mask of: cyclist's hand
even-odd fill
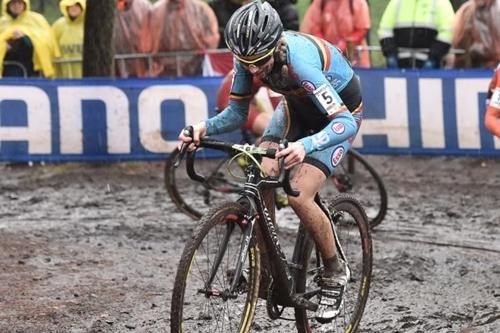
[[[289,169],[296,165],[301,163],[304,159],[306,154],[304,146],[301,142],[290,142],[288,147],[276,153],[276,159],[283,157],[285,157],[284,161],[285,169]]]
[[[205,122],[200,122],[200,123],[193,125],[193,138],[184,134],[184,129],[180,131],[179,137],[178,137],[180,141],[178,144],[178,148],[180,151],[182,144],[183,143],[189,143],[193,141],[194,145],[190,145],[189,150],[194,150],[196,145],[200,143],[200,138],[204,137],[206,133],[206,127]]]

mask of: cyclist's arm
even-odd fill
[[[488,130],[494,135],[500,138],[500,87],[496,87],[492,95],[486,112],[485,119],[485,125]]]
[[[303,145],[307,154],[316,151],[325,149],[336,144],[338,144],[353,136],[357,133],[358,127],[357,123],[350,111],[347,108],[338,94],[320,69],[313,65],[303,63],[294,66],[294,70],[299,77],[301,83],[306,82],[311,88],[308,97],[312,100],[317,107],[330,121],[324,129],[313,135],[305,137],[299,140]]]
[[[335,115],[328,125],[316,134],[305,137],[299,140],[304,146],[306,154],[316,151],[323,150],[329,147],[340,143],[356,135],[358,128],[355,119],[349,111],[342,111]]]
[[[228,105],[222,112],[215,116],[206,120],[206,134],[209,135],[218,134],[232,131],[242,126],[246,122],[250,100],[252,97],[252,77],[250,73],[245,70],[242,66],[237,63],[235,65],[235,73]]]

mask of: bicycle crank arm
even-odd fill
[[[219,290],[215,288],[210,288],[208,289],[198,289],[198,293],[204,294],[207,298],[212,297],[212,296],[219,297],[226,301],[226,300],[231,299],[236,299],[239,295],[235,292],[229,292],[228,290],[222,291]]]
[[[318,304],[314,302],[309,300],[302,296],[304,294],[296,294],[291,296],[292,301],[293,305],[297,308],[304,309],[312,311],[316,311],[318,307]]]

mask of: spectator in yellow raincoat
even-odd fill
[[[61,52],[61,56],[58,60],[71,60],[80,59],[80,61],[75,61],[61,62],[56,64],[56,73],[57,77],[68,78],[82,78],[82,66],[84,31],[84,20],[85,16],[86,0],[61,0],[59,4],[60,10],[63,16],[54,22],[52,27],[56,41]]]
[[[0,19],[0,74],[3,76],[23,76],[23,74],[27,74],[27,76],[37,76],[40,74],[47,78],[51,78],[55,76],[55,70],[52,62],[54,57],[59,56],[59,51],[49,24],[41,14],[31,11],[29,0],[4,0],[2,3],[2,16]],[[20,62],[25,69],[27,73],[20,72],[20,66],[4,66],[4,61],[15,61]]]

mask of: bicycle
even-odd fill
[[[233,144],[211,139],[203,138],[198,146],[226,151],[233,156],[243,153],[252,161],[245,168],[245,184],[238,200],[221,202],[204,214],[185,246],[177,270],[171,304],[171,332],[248,332],[257,318],[263,319],[262,307],[256,305],[260,297],[265,297],[265,310],[271,320],[284,319],[283,323],[294,323],[298,332],[324,331],[331,332],[356,332],[367,301],[372,271],[372,243],[366,215],[360,203],[349,194],[339,194],[327,208],[318,193],[315,200],[330,218],[335,237],[337,252],[348,265],[351,275],[344,297],[344,305],[340,314],[330,324],[319,324],[314,318],[313,312],[317,309],[316,298],[319,292],[316,282],[322,270],[322,260],[314,242],[302,225],[298,228],[292,258],[290,263],[282,249],[275,223],[262,199],[261,190],[272,188],[283,188],[286,193],[295,196],[299,194],[289,186],[289,172],[284,172],[283,166],[278,178],[262,176],[259,164],[262,157],[274,157],[275,149],[264,149],[249,145]],[[261,267],[260,251],[261,246],[256,239],[256,225],[262,230],[264,247],[268,249],[269,267]],[[194,171],[195,153],[188,153],[186,166],[189,176],[197,182],[206,180]],[[261,286],[261,275],[263,271],[270,272],[269,283]],[[258,317],[253,317],[258,310]]]
[[[227,155],[203,164],[203,169],[200,173],[206,175],[206,181],[202,183],[198,182],[192,182],[185,172],[185,168],[174,168],[173,163],[177,159],[179,152],[176,148],[166,160],[164,170],[164,185],[171,200],[181,212],[197,220],[214,204],[229,197],[235,199],[242,188],[243,184],[233,179],[230,173],[220,171],[230,159]],[[321,192],[324,198],[332,196],[339,192],[344,193],[353,193],[358,199],[366,210],[372,230],[384,220],[387,210],[388,202],[387,192],[383,180],[370,163],[355,149],[350,149],[346,158],[337,168],[330,180],[326,182]],[[242,142],[251,144],[255,141],[249,131],[241,130]],[[209,160],[209,152],[198,153],[198,158]],[[233,174],[238,172],[240,170],[233,170]],[[240,163],[243,168],[245,163]],[[281,208],[283,204],[276,207]]]

